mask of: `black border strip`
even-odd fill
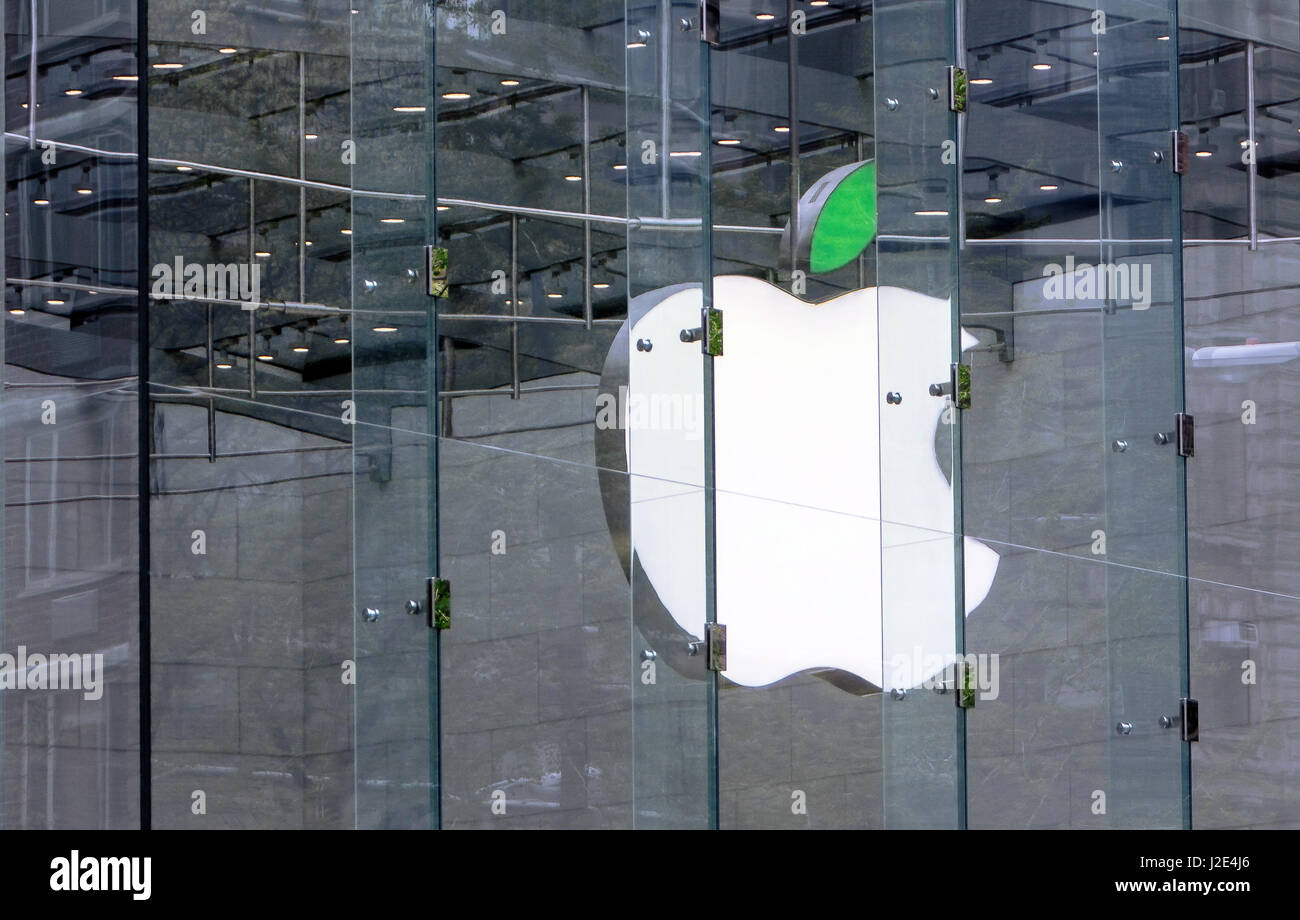
[[[139,693],[139,818],[141,831],[152,829],[151,786],[151,619],[150,444],[151,440],[149,398],[149,301],[147,280],[150,276],[149,255],[149,156],[148,75],[145,69],[148,59],[148,0],[137,0],[137,183],[137,366],[138,388],[137,422],[138,428],[138,519]]]

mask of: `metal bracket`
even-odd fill
[[[720,41],[720,0],[699,0],[699,12],[700,34],[701,40],[713,46],[717,46]]]
[[[1180,714],[1181,740],[1185,742],[1194,742],[1199,740],[1199,701],[1192,698],[1180,698]]]
[[[1194,417],[1186,413],[1177,413],[1176,422],[1177,447],[1179,456],[1187,458],[1195,457]]]
[[[950,111],[964,114],[967,110],[968,82],[968,75],[965,69],[954,66],[948,66],[949,105]]]
[[[705,626],[708,649],[707,666],[709,670],[721,672],[727,668],[726,647],[726,625],[718,623],[709,623]]]
[[[704,354],[714,357],[720,357],[723,353],[723,315],[721,310],[712,307],[703,309],[701,314],[703,334],[702,339],[702,349]]]
[[[929,388],[929,394],[936,397],[947,396],[952,397],[954,406],[959,409],[969,409],[971,405],[971,380],[970,367],[962,364],[951,364],[950,369],[950,380],[944,383],[931,384]]]
[[[1187,175],[1190,166],[1189,153],[1189,138],[1187,133],[1179,130],[1171,130],[1170,135],[1171,142],[1170,149],[1170,165],[1173,172],[1179,175]]]
[[[429,577],[426,583],[426,599],[425,608],[428,613],[428,625],[430,629],[445,630],[451,627],[451,612],[450,607],[451,589],[449,580],[436,577]]]
[[[448,297],[449,290],[448,279],[448,252],[446,248],[427,245],[425,249],[425,275],[427,283],[426,294],[431,297],[444,298]]]

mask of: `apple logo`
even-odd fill
[[[716,491],[715,571],[718,621],[728,626],[726,679],[743,686],[763,686],[800,673],[814,673],[854,693],[911,686],[932,675],[910,665],[905,679],[897,677],[896,657],[950,661],[955,652],[953,490],[937,459],[934,440],[949,400],[928,395],[929,385],[950,375],[950,302],[896,287],[866,288],[814,305],[754,277],[722,276],[714,280],[714,305],[724,312],[725,353],[713,363]],[[596,409],[596,445],[607,524],[632,588],[636,626],[665,663],[687,676],[705,676],[704,656],[691,654],[690,642],[701,637],[706,616],[703,365],[699,344],[682,342],[680,332],[700,326],[701,287],[687,283],[635,297],[605,362]],[[989,546],[964,538],[965,614],[980,605],[990,589],[1000,558]],[[978,341],[963,329],[963,350]],[[879,342],[887,347],[882,369]]]

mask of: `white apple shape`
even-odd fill
[[[950,661],[955,651],[953,492],[935,456],[935,434],[948,401],[928,395],[928,386],[949,378],[951,319],[949,302],[895,287],[867,288],[812,305],[758,279],[725,275],[714,280],[714,305],[724,312],[725,354],[714,361],[717,619],[728,627],[727,678],[744,686],[761,686],[809,669],[840,669],[879,687],[912,686],[943,668],[921,673],[922,660]],[[679,331],[700,326],[701,290],[692,286],[670,294],[635,321],[628,337],[628,411],[624,433],[629,483],[631,548],[664,607],[684,632],[699,637],[705,620],[705,524],[702,360],[698,343],[681,343]],[[969,538],[964,540],[965,612],[972,610],[987,596],[999,558],[989,547]],[[885,392],[901,393],[902,404],[886,405]],[[898,655],[911,662],[899,679]],[[962,330],[963,349],[977,341]]]

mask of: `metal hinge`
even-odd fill
[[[720,41],[720,0],[699,0],[699,19],[701,40],[716,47]]]
[[[425,275],[427,283],[426,294],[431,297],[444,298],[448,296],[448,252],[446,248],[427,245],[425,249]]]
[[[1181,740],[1185,742],[1194,742],[1199,740],[1199,701],[1192,698],[1180,698],[1180,716]]]
[[[958,708],[965,709],[974,708],[977,696],[975,669],[970,663],[963,660],[956,663],[955,684],[957,690],[955,701]]]
[[[428,625],[430,629],[444,630],[449,629],[451,624],[450,609],[451,588],[449,580],[436,577],[429,577],[426,583],[426,601],[425,608],[428,614]]]
[[[1179,456],[1187,458],[1193,457],[1195,452],[1194,416],[1186,413],[1178,413],[1176,417],[1176,424],[1175,429],[1177,437],[1177,447]]]
[[[948,66],[949,107],[952,112],[963,113],[967,111],[968,82],[968,75],[965,69],[955,66]]]
[[[726,647],[726,625],[718,623],[707,623],[706,628],[706,636],[708,652],[707,665],[709,670],[721,672],[727,668]]]
[[[1189,138],[1186,132],[1173,129],[1170,133],[1170,166],[1173,172],[1179,175],[1184,175],[1188,173],[1190,164],[1189,157]]]

